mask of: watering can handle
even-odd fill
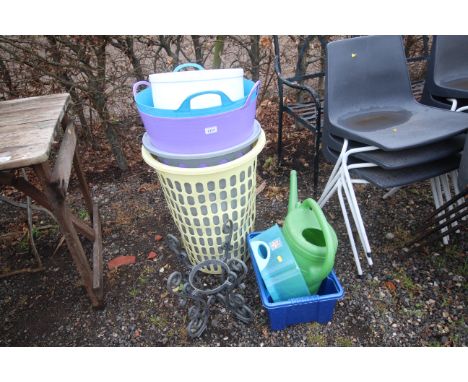
[[[266,243],[262,241],[252,241],[250,245],[256,262],[260,272],[261,271],[267,266],[267,265],[270,259],[271,253],[270,249],[267,243]],[[264,247],[266,251],[266,256],[264,257],[259,254],[260,248],[260,247]]]
[[[147,81],[137,81],[133,86],[133,92],[134,98],[138,92],[139,91],[137,91],[140,86],[144,86],[149,87],[152,85]]]
[[[330,269],[333,267],[335,256],[335,252],[332,241],[333,240],[331,231],[329,225],[323,212],[320,206],[315,200],[309,198],[304,200],[302,204],[314,212],[324,236],[325,245],[327,249],[323,269]],[[320,275],[323,279],[327,277],[329,273]]]
[[[179,112],[187,112],[191,110],[191,106],[190,104],[191,100],[199,96],[200,96],[208,94],[215,94],[220,96],[222,106],[225,106],[232,103],[233,102],[224,92],[215,90],[211,90],[207,91],[204,91],[193,94],[188,97],[183,101],[181,105],[177,110]]]
[[[177,72],[181,70],[182,69],[189,67],[193,67],[199,70],[204,70],[203,66],[200,65],[195,63],[183,63],[185,64],[178,65],[173,71],[173,72]]]

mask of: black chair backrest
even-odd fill
[[[431,62],[428,74],[428,78],[433,78],[434,83],[440,86],[440,81],[458,78],[461,73],[468,74],[468,36],[464,36],[434,36],[431,54]]]
[[[384,106],[396,106],[408,102],[415,102],[412,92],[403,44],[400,36],[366,36],[336,41],[327,44],[327,55],[325,105],[326,119],[350,113],[377,108]]]
[[[273,38],[274,49],[275,55],[275,70],[277,74],[277,75],[281,75],[281,66],[280,53],[279,40],[277,35],[274,35]]]
[[[306,35],[308,36],[303,36],[299,43],[297,51],[297,57],[295,71],[293,76],[284,77],[289,81],[296,82],[296,81],[301,82],[305,80],[324,76],[324,72],[303,72],[303,67],[307,67],[307,53],[310,47],[311,43],[316,37],[322,46],[322,50],[327,45],[323,36]],[[277,35],[273,35],[273,40],[275,56],[275,70],[277,75],[282,75],[281,60],[279,38]]]

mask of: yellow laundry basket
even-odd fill
[[[172,216],[178,228],[186,251],[192,264],[197,264],[208,259],[218,259],[224,255],[222,246],[227,238],[222,229],[225,222],[230,219],[233,223],[232,250],[230,256],[246,261],[248,256],[246,249],[246,234],[253,230],[256,212],[255,206],[256,194],[256,171],[257,157],[265,145],[266,139],[263,129],[255,145],[246,155],[227,163],[215,166],[200,168],[182,168],[165,165],[157,160],[142,146],[142,155],[145,162],[156,170],[168,206]],[[220,273],[219,269],[211,267],[203,271],[209,273]]]

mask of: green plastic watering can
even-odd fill
[[[293,169],[290,174],[290,191],[288,209],[288,213],[285,219],[282,231],[285,239],[289,246],[303,275],[311,294],[316,294],[322,282],[328,275],[331,271],[333,267],[338,244],[336,233],[327,221],[322,210],[316,201],[310,198],[307,199],[302,202],[298,202],[297,179],[297,173]]]

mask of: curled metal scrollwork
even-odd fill
[[[174,272],[168,277],[167,286],[168,291],[180,298],[181,305],[185,305],[189,300],[192,304],[188,311],[189,322],[187,328],[189,336],[193,338],[201,336],[207,326],[210,312],[210,307],[216,302],[223,304],[237,319],[246,324],[251,322],[254,314],[246,304],[244,298],[238,291],[246,288],[243,282],[247,273],[247,266],[243,261],[235,258],[230,258],[229,254],[232,249],[231,241],[233,232],[233,222],[229,219],[223,227],[223,231],[227,236],[223,246],[224,254],[223,259],[209,259],[193,266],[189,263],[187,254],[181,247],[179,240],[174,235],[168,235],[168,247],[181,258],[184,266],[188,268],[188,273]],[[217,286],[204,288],[207,285],[199,285],[198,279],[202,270],[211,266],[222,270],[219,276],[220,281]]]

